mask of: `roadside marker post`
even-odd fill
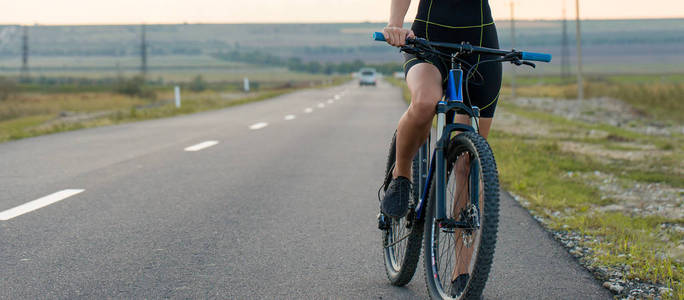
[[[179,86],[175,86],[174,88],[175,100],[175,104],[176,108],[180,108],[181,106],[181,101],[180,88]]]
[[[243,80],[243,88],[244,92],[249,92],[250,90],[250,85],[249,80],[246,76]]]

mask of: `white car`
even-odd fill
[[[360,75],[359,85],[361,86],[366,85],[370,85],[375,86],[377,82],[377,75],[375,69],[365,68],[361,69],[359,73]]]

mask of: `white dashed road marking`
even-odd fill
[[[331,99],[327,100],[328,105],[329,104],[332,104],[334,102],[332,101],[334,100]]]
[[[307,108],[303,111],[306,113],[310,113],[313,112],[313,109],[311,108]]]
[[[338,100],[342,97],[339,95],[335,95],[334,98],[336,100]]]
[[[43,197],[26,203],[10,209],[0,212],[0,220],[5,221],[24,214],[41,208],[65,199],[80,193],[84,191],[84,189],[67,189]]]
[[[207,141],[194,145],[190,146],[184,149],[185,151],[192,152],[199,151],[215,145],[219,143],[218,141]]]
[[[321,103],[320,103],[316,106],[319,108],[324,108],[325,106],[325,104]]]
[[[268,126],[268,123],[264,122],[260,122],[255,124],[254,124],[249,127],[252,130],[256,130],[261,129]]]
[[[297,117],[294,115],[286,115],[284,118],[284,120],[293,120]]]

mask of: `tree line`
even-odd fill
[[[337,73],[341,74],[355,72],[364,67],[371,67],[384,74],[391,74],[395,72],[401,71],[401,66],[399,63],[367,64],[361,60],[357,59],[352,61],[336,63],[330,62],[323,63],[316,61],[304,61],[298,57],[285,58],[267,53],[256,51],[244,51],[232,50],[234,51],[222,52],[215,54],[216,58],[228,61],[236,62],[240,62],[258,65],[270,66],[285,67],[292,71],[303,72],[317,74],[332,74]]]

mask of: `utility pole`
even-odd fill
[[[511,1],[510,6],[510,10],[511,16],[510,20],[511,24],[511,46],[514,50],[515,49],[516,41],[515,28],[514,7],[514,1]],[[511,67],[512,72],[511,73],[511,85],[512,99],[516,99],[516,71],[515,67]]]
[[[578,95],[578,100],[582,101],[584,98],[583,80],[582,67],[582,57],[581,36],[580,15],[580,11],[579,0],[576,0],[576,28],[577,50],[577,66],[578,68],[577,73]]]
[[[20,77],[22,81],[24,81],[28,80],[29,76],[29,71],[28,62],[29,56],[28,51],[29,53],[28,36],[28,26],[24,26],[23,28],[22,43],[22,64]]]
[[[561,56],[561,77],[564,81],[568,79],[570,75],[570,66],[569,55],[570,57],[569,48],[569,43],[567,25],[567,19],[566,2],[567,1],[563,0],[562,5],[563,5],[562,10],[562,33]]]
[[[143,24],[141,30],[142,31],[141,38],[141,49],[140,47],[141,55],[141,74],[144,79],[147,74],[148,69],[147,62],[147,51],[146,30],[146,26],[147,25]]]

